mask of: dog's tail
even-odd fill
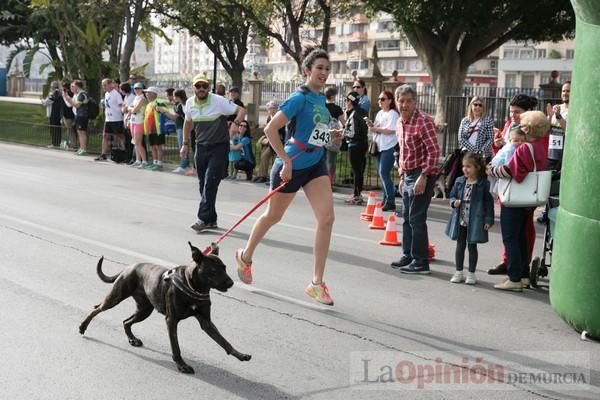
[[[108,283],[113,283],[117,279],[120,274],[120,273],[116,275],[112,276],[108,276],[103,273],[102,269],[102,265],[104,257],[102,256],[99,260],[97,264],[97,273],[99,277],[103,282]]]

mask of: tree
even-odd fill
[[[217,58],[231,78],[234,86],[241,87],[243,82],[242,76],[245,69],[244,64],[244,59],[248,51],[247,44],[250,27],[244,11],[238,6],[227,0],[200,0],[192,2],[185,0],[171,0],[167,7],[158,8],[160,13],[168,18],[169,23],[177,27],[188,30],[190,34],[200,39]]]
[[[365,0],[368,9],[372,12],[382,11],[391,14],[397,27],[405,34],[429,72],[436,92],[436,124],[443,125],[445,118],[445,98],[449,95],[457,95],[461,93],[469,65],[487,56],[509,40],[523,41],[528,40],[534,41],[559,40],[573,33],[575,25],[575,16],[569,0],[543,0],[531,1],[511,0],[499,2],[494,0],[464,0],[460,1],[440,0]]]
[[[143,25],[148,22],[150,13],[152,9],[152,2],[149,0],[129,0],[125,2],[123,9],[122,7],[125,23],[125,41],[121,55],[119,65],[119,73],[120,79],[123,83],[128,79],[130,71],[131,57],[135,49],[135,43],[139,32]]]
[[[252,24],[252,29],[266,38],[274,40],[280,44],[282,48],[297,64],[299,73],[301,73],[301,65],[303,49],[303,39],[301,35],[301,29],[308,27],[318,27],[321,31],[320,39],[314,41],[314,46],[327,49],[332,18],[341,18],[350,14],[355,7],[352,2],[345,2],[333,0],[245,0],[241,1],[229,0],[233,4],[238,3],[242,7]]]

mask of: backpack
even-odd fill
[[[88,118],[90,119],[96,119],[99,113],[99,108],[98,104],[95,100],[90,97],[88,97],[87,107],[88,113]]]

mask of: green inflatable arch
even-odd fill
[[[553,308],[564,320],[578,331],[587,331],[590,336],[600,337],[600,0],[571,0],[576,16],[576,52],[564,154],[560,194],[560,206],[558,212],[555,232],[550,287],[550,298]]]

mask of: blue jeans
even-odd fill
[[[181,149],[183,141],[183,129],[179,128],[177,128],[176,133],[177,131],[177,136],[178,148]],[[179,166],[184,169],[186,169],[189,165],[189,155],[188,155],[183,159],[181,160]],[[192,134],[194,134],[193,131]]]
[[[378,174],[382,182],[384,195],[383,200],[383,204],[387,204],[391,206],[395,206],[395,190],[393,182],[391,176],[391,171],[393,167],[394,161],[394,148],[392,148],[379,152],[377,156],[378,164]]]
[[[509,279],[513,282],[520,282],[522,278],[529,278],[528,252],[525,231],[525,227],[528,220],[534,209],[530,208],[505,207],[502,204],[500,217],[502,237],[506,252],[507,260],[507,268]]]
[[[229,142],[204,145],[196,144],[195,160],[199,184],[199,191],[201,199],[197,215],[198,219],[206,223],[217,223],[217,215],[215,206],[218,187],[223,176],[223,172],[227,164],[226,162],[229,150]]]
[[[411,258],[418,264],[428,264],[428,232],[426,222],[428,209],[432,198],[436,177],[428,177],[425,192],[420,195],[414,195],[414,186],[420,175],[420,171],[410,175],[406,175],[404,179],[403,200],[403,251],[404,255]]]

